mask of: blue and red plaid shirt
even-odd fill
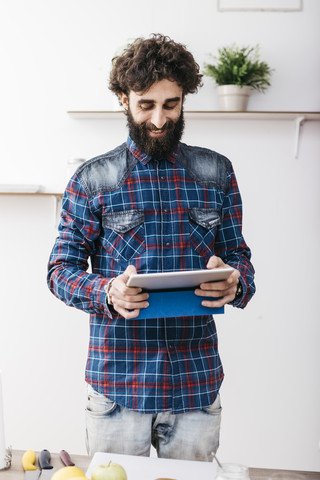
[[[133,264],[140,273],[196,269],[205,268],[210,256],[217,255],[227,264],[239,270],[243,296],[231,303],[243,309],[254,293],[254,271],[250,261],[250,251],[242,236],[242,207],[236,179],[230,162],[224,157],[206,149],[179,144],[177,151],[167,158],[156,162],[138,150],[129,136],[128,142],[109,153],[88,161],[72,176],[64,195],[58,237],[50,257],[48,281],[50,290],[68,305],[76,307],[90,314],[90,339],[85,379],[94,389],[126,408],[147,413],[167,411],[178,413],[201,409],[212,404],[216,397],[223,379],[223,371],[218,351],[216,327],[211,315],[175,318],[133,319],[127,320],[109,310],[104,287],[110,279],[122,273],[129,264]],[[223,182],[205,181],[206,169],[211,168],[211,155],[219,160],[216,165],[221,165]],[[187,166],[194,162],[200,163],[198,179]]]

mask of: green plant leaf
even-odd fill
[[[259,56],[259,46],[251,47],[248,46],[240,48],[233,44],[228,47],[223,47],[218,49],[218,57],[212,57],[218,61],[213,64],[204,64],[203,74],[214,79],[217,85],[225,85],[229,84],[240,85],[247,85],[263,93],[270,84],[270,79],[272,70],[266,62],[260,61]]]

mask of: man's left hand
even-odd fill
[[[213,308],[220,308],[226,304],[231,302],[235,299],[240,275],[240,272],[235,268],[227,280],[221,281],[202,283],[199,288],[195,290],[195,294],[199,296],[206,297],[219,297],[219,299],[214,301],[204,300],[201,303],[203,306]],[[229,267],[222,261],[221,257],[213,256],[209,260],[207,266],[208,269],[211,269]]]

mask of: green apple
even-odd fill
[[[127,480],[127,476],[124,468],[120,465],[111,461],[107,464],[97,465],[93,470],[91,476],[91,480]]]

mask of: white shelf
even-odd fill
[[[39,193],[41,190],[41,185],[35,184],[0,184],[0,193]]]
[[[218,119],[227,119],[270,120],[295,120],[300,117],[302,117],[306,120],[320,120],[320,112],[286,111],[246,111],[242,112],[222,111],[185,111],[185,116],[188,118],[213,120]],[[70,117],[76,119],[121,119],[125,119],[124,111],[75,110],[71,110],[67,112]]]
[[[6,195],[25,196],[48,196],[59,197],[63,197],[63,193],[61,192],[37,192],[17,191],[11,191],[7,190],[9,191],[0,191],[0,195]]]
[[[185,111],[185,117],[192,119],[219,120],[271,120],[275,121],[284,120],[295,121],[294,156],[296,159],[298,156],[300,133],[301,127],[305,121],[320,121],[320,112],[312,111],[310,112],[296,111],[215,111]],[[114,120],[125,120],[126,118],[123,111],[101,111],[71,110],[67,112],[71,118],[85,120],[85,119]]]

